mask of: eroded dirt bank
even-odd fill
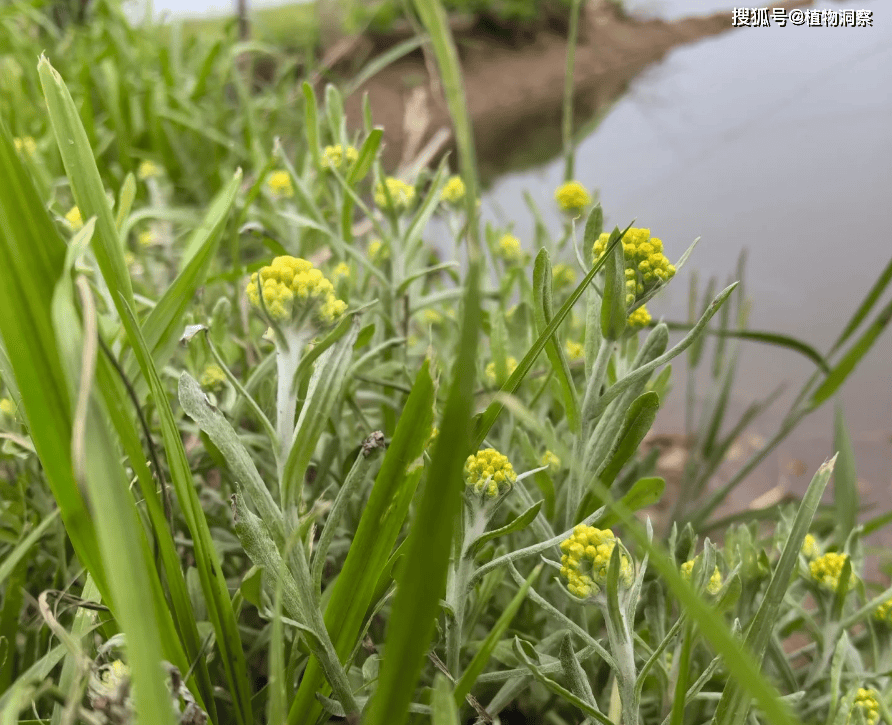
[[[559,148],[560,124],[567,45],[566,37],[555,32],[541,31],[529,43],[518,46],[478,28],[458,38],[469,109],[472,118],[479,161],[485,178],[508,166],[508,160],[520,154],[536,157],[536,147]],[[621,16],[608,0],[592,0],[583,8],[574,74],[577,119],[589,118],[618,98],[640,72],[678,46],[731,30],[731,10],[673,21],[635,19]],[[395,63],[373,77],[345,102],[349,121],[355,128],[361,124],[361,98],[368,91],[375,124],[385,127],[384,163],[391,169],[408,164],[440,129],[450,128],[449,116],[437,83],[431,83],[430,66],[419,52]],[[811,4],[810,1],[781,3],[788,8]],[[440,151],[451,148],[451,141],[446,141]]]

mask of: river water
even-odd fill
[[[663,296],[648,305],[655,318],[685,321],[690,270],[696,269],[701,281],[715,275],[723,284],[733,272],[740,252],[747,249],[746,284],[752,307],[749,327],[791,334],[827,351],[892,254],[892,123],[892,15],[884,4],[871,2],[815,4],[812,8],[873,9],[873,27],[849,28],[788,27],[741,28],[678,49],[640,76],[577,151],[576,177],[600,195],[608,224],[644,226],[663,239],[669,257],[678,258],[696,236],[702,239],[689,262]],[[886,509],[892,507],[892,330],[887,330],[850,378],[841,397],[856,453],[859,478],[866,498]],[[738,413],[785,382],[789,389],[751,429],[749,436],[769,438],[814,365],[794,352],[748,343],[743,346],[731,411]],[[739,506],[777,485],[800,492],[832,448],[832,402],[808,418],[757,471],[735,500]],[[483,198],[484,217],[512,221],[517,237],[532,239],[533,222],[521,196],[528,189],[556,231],[561,223],[551,195],[564,174],[560,158],[536,168],[499,176]],[[729,6],[712,0],[643,0],[631,4],[637,14],[672,18],[717,11]],[[684,361],[674,364],[675,387],[654,427],[665,433],[684,429]]]

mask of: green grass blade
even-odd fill
[[[355,536],[325,611],[325,622],[339,657],[344,661],[352,651],[360,633],[365,615],[372,601],[379,578],[388,564],[388,558],[402,528],[422,472],[414,463],[421,457],[432,430],[435,387],[427,361],[417,375],[361,517]],[[308,665],[289,713],[288,725],[315,721],[322,710],[314,694],[323,687],[324,677],[318,662],[313,658]]]
[[[615,244],[610,251],[605,251],[606,265],[600,324],[603,338],[613,341],[618,340],[625,330],[627,321],[624,250],[620,244]],[[618,228],[614,228],[608,243],[618,241],[621,235]]]
[[[369,725],[399,724],[404,721],[434,628],[434,624],[445,589],[455,523],[461,513],[463,484],[462,469],[468,449],[476,355],[479,335],[480,265],[472,260],[467,279],[461,333],[452,368],[452,379],[438,438],[435,443],[430,471],[415,518],[411,524],[407,549],[400,567],[398,583],[386,640],[386,655],[381,667],[378,688],[372,698],[365,723]]]
[[[493,651],[505,633],[524,600],[530,587],[542,569],[543,564],[539,563],[533,570],[499,617],[455,686],[454,693],[454,700],[457,706],[461,704],[466,696],[470,693],[471,689],[488,662]]]
[[[552,335],[546,347],[546,353],[561,387],[568,424],[572,432],[578,431],[580,424],[579,401],[565,354],[556,337]],[[536,258],[533,277],[533,286],[535,298],[534,310],[538,332],[544,330],[553,317],[552,272],[550,260],[547,252],[543,247]]]
[[[814,393],[809,403],[810,407],[815,408],[834,395],[857,365],[870,349],[892,319],[892,301],[881,312],[874,321],[864,332],[860,338],[849,349]]]
[[[5,125],[0,122],[0,171],[4,181],[0,188],[0,311],[0,331],[21,404],[29,424],[29,431],[73,547],[81,562],[94,577],[104,597],[109,593],[93,521],[87,511],[84,499],[74,479],[69,453],[72,429],[70,396],[51,317],[50,305],[55,283],[63,269],[66,248],[44,207],[29,175],[18,156]]]
[[[837,527],[838,543],[843,544],[849,533],[855,529],[859,504],[859,499],[855,461],[855,456],[850,435],[845,420],[841,401],[836,407],[834,425],[834,448],[838,453],[837,464],[834,470],[834,503],[836,511],[835,518]]]
[[[863,322],[892,280],[892,258],[888,263],[846,326],[841,332],[839,337],[831,349],[831,354],[840,348]]]
[[[399,43],[371,60],[351,79],[344,85],[343,92],[344,99],[348,97],[365,83],[369,79],[394,62],[414,51],[428,40],[425,36],[419,35]]]
[[[778,619],[778,614],[786,592],[790,585],[791,576],[797,564],[802,545],[829,479],[834,470],[835,457],[821,466],[813,478],[798,510],[781,555],[758,610],[746,633],[745,644],[757,664],[761,663]],[[744,682],[739,679],[730,679],[717,706],[714,721],[718,725],[739,725],[745,721],[750,708],[752,693],[748,692]]]
[[[147,343],[129,306],[124,303],[125,314],[122,320],[144,377],[148,382],[161,422],[161,428],[171,476],[183,514],[193,540],[196,563],[209,613],[233,702],[234,716],[241,725],[247,725],[253,721],[251,705],[251,689],[247,675],[247,666],[235,616],[220,562],[196,491],[181,437],[164,387],[158,375]]]
[[[732,329],[720,330],[708,329],[705,334],[728,338],[746,340],[774,346],[793,351],[803,355],[813,363],[822,371],[826,373],[830,372],[830,366],[826,359],[811,345],[792,336],[772,332],[752,330],[736,330]],[[670,330],[681,331],[688,331],[694,328],[693,324],[673,322],[664,322]],[[652,323],[653,327],[658,323]]]
[[[90,144],[74,102],[63,80],[46,58],[42,56],[38,65],[38,70],[50,120],[75,199],[83,218],[97,217],[97,241],[94,247],[96,258],[116,305],[121,294],[128,303],[133,304],[133,293],[125,260],[123,247]]]
[[[616,445],[599,476],[605,486],[610,486],[622,468],[637,451],[641,442],[649,431],[655,419],[660,406],[659,396],[653,392],[647,392],[635,399],[627,411]]]
[[[7,552],[2,562],[0,562],[0,585],[2,585],[35,544],[43,537],[49,527],[54,524],[60,511],[57,509],[47,516],[36,526],[14,547],[12,551]]]
[[[448,680],[442,674],[438,673],[435,679],[431,701],[432,717],[431,719],[432,725],[460,725],[459,712],[458,707],[453,699],[452,690]]]

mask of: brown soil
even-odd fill
[[[542,29],[528,42],[519,46],[516,38],[500,36],[478,25],[456,37],[463,67],[466,95],[475,135],[477,154],[484,175],[506,165],[505,160],[531,144],[559,148],[560,125],[567,46],[565,35]],[[676,47],[732,29],[730,10],[707,16],[687,18],[675,21],[639,20],[622,16],[608,0],[588,0],[581,19],[574,74],[576,117],[588,120],[619,97],[637,74]],[[360,127],[362,95],[368,91],[374,123],[385,128],[384,163],[390,168],[406,166],[439,130],[451,127],[448,112],[438,85],[431,82],[432,61],[418,52],[387,67],[354,92],[345,105],[350,126]],[[788,7],[812,4],[810,0],[780,3]],[[440,151],[451,148],[451,142],[446,141]]]

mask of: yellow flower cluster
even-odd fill
[[[486,380],[490,385],[494,385],[498,382],[495,362],[491,362],[486,366],[485,373]],[[507,356],[506,363],[507,371],[509,376],[515,371],[518,365],[518,361],[512,356]]]
[[[413,186],[401,180],[391,177],[387,177],[384,181],[388,192],[393,203],[394,209],[399,210],[407,209],[413,202],[415,198],[415,190]],[[375,188],[374,195],[375,204],[380,207],[387,207],[387,199],[382,183],[378,183]]]
[[[74,206],[66,213],[65,218],[71,228],[75,231],[77,231],[83,228],[84,224],[80,209],[76,206]]]
[[[642,305],[632,312],[628,317],[627,323],[629,328],[634,331],[647,327],[652,319],[645,305]]]
[[[340,144],[327,146],[324,148],[321,160],[321,165],[323,169],[334,169],[341,170],[349,167],[358,160],[359,155],[357,149],[352,146],[347,146],[346,149]]]
[[[310,313],[315,321],[325,326],[333,324],[346,310],[346,303],[336,298],[332,283],[307,260],[288,256],[275,257],[270,265],[253,274],[247,288],[248,300],[256,307],[261,308],[260,292],[262,288],[263,303],[269,315],[278,321],[287,321],[293,318],[299,319]]]
[[[568,357],[572,360],[580,360],[584,358],[584,346],[582,343],[568,340],[565,345],[565,350]]]
[[[591,203],[591,196],[583,185],[576,181],[571,181],[563,184],[556,189],[555,194],[555,198],[560,208],[565,211],[570,212],[579,212]]]
[[[813,559],[817,557],[819,552],[817,542],[815,538],[812,534],[806,534],[801,547],[801,553],[808,559]]]
[[[201,374],[199,382],[202,387],[211,390],[220,390],[223,386],[226,380],[226,375],[222,368],[216,364],[212,364],[207,366]]]
[[[625,256],[626,296],[627,305],[633,304],[636,298],[655,286],[672,278],[675,274],[676,270],[663,253],[662,240],[650,236],[650,229],[629,228],[622,241]],[[596,262],[603,254],[608,244],[610,235],[603,232],[593,246],[593,258]]]
[[[0,401],[0,414],[4,415],[10,418],[15,418],[17,407],[14,401],[9,398],[2,398]]]
[[[890,599],[885,602],[880,604],[874,611],[874,618],[880,622],[885,624],[890,627],[892,627],[892,599]],[[0,408],[2,408],[2,401],[0,401]]]
[[[14,146],[16,151],[20,153],[24,152],[27,156],[32,157],[36,154],[37,147],[36,146],[36,142],[34,138],[30,136],[26,136],[24,137],[18,137],[14,138]]]
[[[291,198],[294,194],[294,190],[291,178],[288,172],[284,170],[278,170],[269,174],[266,181],[267,186],[272,195],[276,198]]]
[[[840,578],[845,562],[849,557],[845,554],[831,552],[817,558],[810,562],[810,571],[813,578],[823,587],[832,591],[836,591],[838,587]],[[855,585],[856,579],[854,572],[852,573],[846,590],[850,589]]]
[[[332,276],[336,281],[342,278],[347,279],[351,276],[351,271],[349,265],[345,262],[341,262],[336,265],[332,272]]]
[[[707,590],[709,594],[716,594],[721,588],[723,584],[722,575],[717,565],[707,584]],[[682,564],[680,568],[682,578],[690,583],[694,566],[700,557],[699,556]]]
[[[573,285],[576,280],[576,272],[569,264],[559,263],[554,266],[552,271],[553,283],[556,288],[561,288]]]
[[[549,471],[554,472],[560,470],[561,464],[561,459],[550,450],[546,450],[540,460],[540,466],[548,466]]]
[[[499,240],[497,255],[507,262],[512,263],[523,261],[523,252],[521,246],[520,240],[516,237],[510,234],[503,234]]]
[[[853,719],[853,715],[856,709],[860,710],[867,725],[876,725],[879,721],[879,706],[878,695],[875,690],[866,688],[859,688],[854,702],[852,712],[846,722],[851,723]]]
[[[488,448],[471,455],[467,458],[464,468],[464,480],[467,488],[486,498],[493,499],[508,492],[513,486],[517,478],[512,465],[506,456],[494,449]]]
[[[379,264],[390,257],[390,252],[388,248],[384,246],[383,242],[379,239],[376,238],[371,240],[368,245],[367,252],[369,260],[376,264]]]
[[[456,204],[464,198],[466,190],[464,183],[460,176],[455,175],[450,177],[444,186],[441,194],[441,198],[444,202]]]
[[[601,530],[591,526],[580,524],[575,527],[571,536],[560,544],[562,553],[560,574],[567,580],[568,591],[580,598],[586,598],[598,594],[601,587],[606,584],[609,564],[615,547],[618,541],[610,529]],[[633,577],[633,567],[627,556],[620,555],[620,583],[627,587],[631,585]]]
[[[144,160],[138,168],[137,175],[139,179],[143,180],[161,175],[161,170],[155,163],[150,160]]]

